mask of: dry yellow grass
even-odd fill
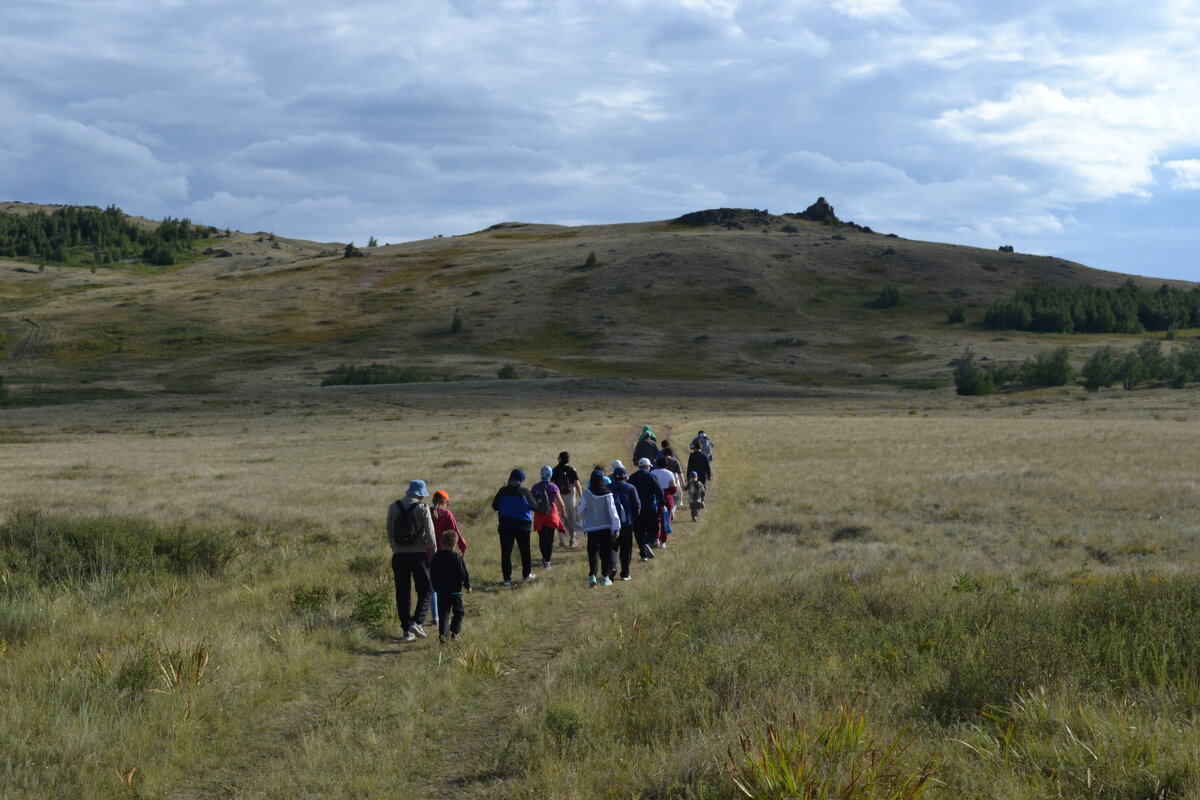
[[[604,796],[597,778],[611,754],[593,760],[583,746],[549,755],[535,747],[550,719],[560,735],[581,718],[601,734],[624,721],[618,693],[640,691],[635,674],[609,699],[592,696],[577,671],[638,639],[632,620],[646,618],[700,663],[716,651],[775,659],[759,639],[740,639],[735,616],[718,651],[654,615],[670,598],[728,591],[738,577],[801,589],[831,572],[861,585],[899,580],[907,592],[939,597],[964,575],[983,580],[1089,580],[1109,574],[1194,573],[1199,454],[1186,446],[1200,398],[1193,392],[1047,393],[1013,406],[1011,397],[984,399],[839,396],[798,402],[757,399],[679,400],[537,394],[537,382],[519,382],[510,395],[475,398],[413,389],[311,392],[265,401],[148,401],[9,411],[0,426],[0,508],[32,507],[64,514],[114,514],[242,531],[243,557],[225,578],[162,578],[131,588],[92,586],[73,593],[47,589],[2,598],[8,645],[0,653],[0,691],[6,698],[0,721],[15,759],[2,775],[7,795],[30,798],[64,786],[94,797],[130,796],[123,774],[145,795],[212,797],[435,795],[451,786],[479,796],[527,796],[527,779],[551,796]],[[676,546],[604,597],[587,591],[578,553],[528,587],[502,593],[490,498],[514,465],[531,473],[566,448],[580,470],[626,457],[635,431],[648,421],[682,446],[701,427],[718,441],[714,503],[697,527],[683,522]],[[468,558],[478,591],[468,599],[467,641],[442,658],[431,642],[409,647],[373,638],[347,620],[357,592],[388,585],[382,523],[385,507],[413,476],[450,491],[471,545]],[[738,723],[822,699],[758,685],[749,677],[719,718],[680,705],[650,727],[688,721],[670,750],[657,744],[623,754],[646,764],[646,775],[623,776],[615,785],[645,794],[709,769]],[[195,686],[177,686],[155,673],[147,693],[120,690],[118,677],[147,652],[160,665],[179,664],[199,647],[212,658]],[[330,587],[330,608],[312,615],[288,607],[295,588]],[[346,569],[353,556],[378,559],[376,574],[358,577]],[[426,754],[430,736],[455,756],[437,761]]]

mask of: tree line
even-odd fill
[[[215,235],[219,231],[214,227],[193,225],[190,220],[167,217],[153,230],[144,229],[135,224],[115,205],[102,210],[94,207],[63,207],[48,213],[40,210],[29,214],[0,213],[0,257],[34,260],[44,264],[111,264],[126,260],[141,261],[160,266],[176,264],[182,255],[191,251],[195,240]]]
[[[984,322],[987,327],[1049,333],[1142,333],[1200,326],[1200,289],[1183,290],[1164,284],[1156,291],[1148,291],[1130,279],[1117,288],[1045,286],[1018,292],[1012,298],[994,303],[985,314]]]

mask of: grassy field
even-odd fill
[[[299,392],[279,400],[171,398],[8,410],[0,423],[0,792],[5,797],[185,798],[362,797],[757,797],[1200,798],[1195,710],[1200,697],[1197,453],[1191,446],[1200,393],[1059,391],[967,401],[942,393],[694,400],[540,393],[534,381],[509,385],[484,398],[407,388]],[[533,584],[502,589],[490,497],[515,465],[532,472],[566,448],[580,469],[626,456],[645,422],[683,445],[701,427],[717,441],[716,483],[701,522],[680,521],[672,546],[623,585],[588,590],[583,553],[567,552]],[[382,524],[387,505],[413,476],[449,491],[466,534],[475,593],[469,595],[463,641],[398,643]]]

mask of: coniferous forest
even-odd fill
[[[0,213],[0,257],[31,260],[46,264],[66,265],[113,264],[124,261],[144,262],[157,266],[169,266],[179,262],[182,256],[192,250],[195,240],[215,235],[218,229],[208,226],[195,226],[187,219],[166,218],[153,230],[141,228],[114,205],[102,210],[94,207],[63,207],[48,213],[40,210],[29,214]]]
[[[1019,292],[1008,300],[995,302],[987,311],[984,321],[988,327],[1050,333],[1139,333],[1200,326],[1200,290],[1185,291],[1164,284],[1156,291],[1145,290],[1131,279],[1118,288],[1046,286]]]

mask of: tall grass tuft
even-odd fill
[[[232,539],[222,532],[187,526],[166,528],[146,520],[113,516],[86,517],[50,514],[36,510],[17,510],[0,528],[0,566],[19,576],[26,576],[41,585],[99,580],[131,579],[159,574],[219,574],[237,554]]]
[[[935,772],[932,768],[914,768],[904,761],[905,743],[899,736],[880,748],[868,734],[865,714],[842,708],[821,720],[813,728],[794,717],[787,726],[768,725],[764,731],[740,735],[740,752],[730,749],[728,756],[731,779],[746,797],[768,800],[800,799],[805,800],[914,800],[924,794]]]

